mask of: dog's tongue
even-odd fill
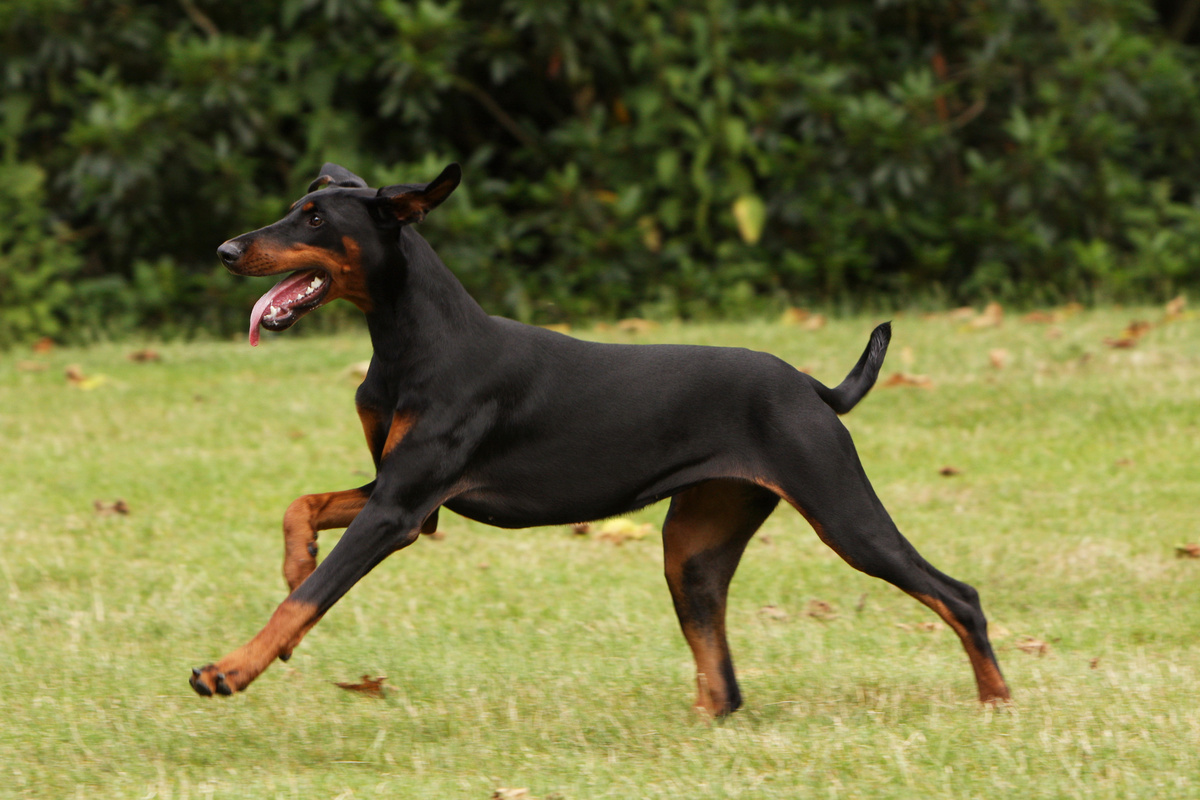
[[[320,273],[314,270],[296,272],[284,278],[261,297],[254,306],[250,317],[249,342],[251,346],[258,346],[260,332],[259,328],[263,318],[267,316],[269,311],[272,319],[289,310],[290,306],[311,294],[310,284]]]

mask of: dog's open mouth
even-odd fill
[[[321,304],[331,287],[330,277],[324,270],[310,269],[292,273],[280,281],[257,301],[252,311],[250,322],[249,341],[252,346],[257,346],[259,339],[259,326],[275,331],[281,331],[291,326],[303,315]]]

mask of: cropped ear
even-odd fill
[[[429,211],[441,204],[454,190],[460,184],[462,173],[460,166],[455,162],[448,166],[432,181],[424,186],[404,185],[389,186],[379,189],[376,198],[377,207],[385,220],[398,222],[402,224],[410,224],[422,221]]]
[[[367,184],[364,180],[346,169],[333,163],[326,163],[322,167],[318,178],[311,183],[308,188],[309,193],[328,186],[334,186],[348,188],[366,188]]]

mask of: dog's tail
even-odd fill
[[[843,381],[836,387],[831,389],[814,380],[815,387],[819,397],[839,415],[849,412],[869,391],[875,383],[886,354],[891,335],[891,322],[885,322],[874,328],[867,346],[857,363]]]

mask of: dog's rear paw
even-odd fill
[[[193,668],[189,682],[194,691],[201,696],[210,697],[216,694],[224,696],[228,696],[241,687],[235,686],[231,676],[227,676],[224,672],[219,671],[215,665],[209,664],[201,668]]]

